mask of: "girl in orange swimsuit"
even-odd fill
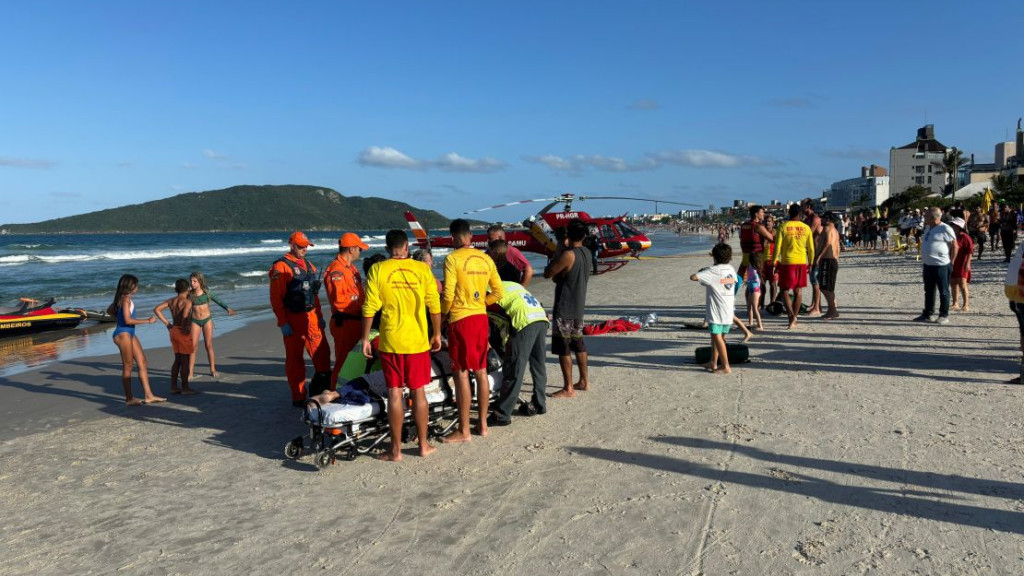
[[[213,325],[209,302],[213,301],[227,311],[228,315],[234,315],[236,312],[225,304],[207,289],[204,276],[201,272],[194,272],[190,275],[192,311],[191,321],[192,325],[191,334],[194,346],[198,350],[198,344],[201,334],[204,341],[205,348],[209,359],[211,375],[215,380],[218,376],[216,368],[215,355],[213,345]],[[197,354],[191,354],[189,365],[189,380],[194,379],[194,367]]]

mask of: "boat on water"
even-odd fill
[[[58,330],[75,328],[88,317],[102,321],[106,319],[103,316],[97,317],[85,310],[77,309],[63,309],[55,307],[55,299],[49,299],[44,301],[22,298],[17,306],[11,307],[0,307],[0,338]]]

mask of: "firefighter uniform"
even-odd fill
[[[359,269],[339,254],[325,270],[324,281],[325,288],[331,308],[332,316],[329,324],[335,355],[335,362],[330,381],[331,391],[336,389],[338,376],[349,354],[362,337],[362,309],[365,299],[365,294]],[[370,248],[354,233],[345,233],[339,241],[339,247],[343,249],[357,247],[363,250]]]
[[[319,282],[316,275],[316,269],[309,261],[289,253],[276,261],[270,270],[270,300],[279,327],[289,326],[292,334],[283,336],[285,351],[285,369],[293,403],[303,403],[306,399],[306,368],[303,349],[310,355],[316,372],[325,374],[330,372],[330,351],[321,329],[323,318],[318,295]],[[311,246],[303,233],[292,234],[290,242],[301,247]]]

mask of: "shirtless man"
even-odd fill
[[[812,199],[808,198],[802,201],[803,217],[803,222],[810,228],[812,235],[812,242],[816,243],[819,236],[823,231],[821,219],[814,211],[814,204]],[[815,263],[811,268],[809,272],[809,278],[812,289],[812,302],[806,314],[817,317],[822,316],[821,303],[821,292],[818,279],[818,269]]]
[[[986,238],[987,238],[989,227],[988,215],[979,209],[971,212],[967,224],[969,234],[974,243],[978,245],[978,253],[977,258],[980,259],[984,251]]]
[[[835,224],[835,215],[831,212],[826,212],[822,219],[824,223],[823,232],[817,237],[815,253],[816,267],[819,274],[819,283],[821,291],[827,302],[827,311],[823,317],[827,320],[839,318],[835,297],[835,285],[839,266],[838,261],[840,250],[840,239]]]

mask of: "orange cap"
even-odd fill
[[[290,236],[289,240],[289,244],[294,244],[298,246],[303,248],[311,246],[314,246],[314,244],[310,242],[306,235],[300,231],[296,231]]]
[[[369,249],[369,246],[363,242],[357,234],[349,232],[342,235],[339,241],[339,246],[342,248],[358,247],[364,250]]]

